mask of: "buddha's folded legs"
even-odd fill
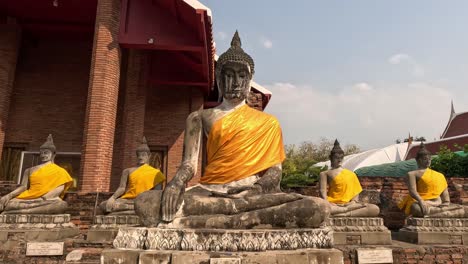
[[[357,203],[354,204],[350,206],[338,206],[333,204],[331,207],[331,215],[334,217],[375,217],[379,215],[380,210],[378,206],[373,204]]]
[[[16,198],[9,201],[6,206],[3,214],[57,214],[64,213],[68,206],[66,202],[58,198],[49,200],[37,199],[25,200]]]
[[[428,210],[427,215],[428,217],[447,218],[468,218],[468,206],[466,206],[455,204],[451,204],[446,206],[440,205],[435,205],[427,203]],[[415,202],[411,207],[411,215],[414,217],[422,217],[424,216],[422,212],[419,204]]]
[[[109,215],[116,214],[120,214],[118,215],[125,214],[135,214],[134,207],[134,199],[120,199],[120,198],[115,200],[114,205],[111,212],[109,212]],[[102,202],[99,206],[99,207],[102,212],[106,212],[107,200]]]
[[[184,197],[184,203],[182,212],[184,216],[191,215],[211,215],[215,214],[232,215],[237,213],[250,211],[268,208],[303,199],[304,196],[292,193],[277,193],[257,195],[241,198],[230,198],[210,196],[204,196],[196,194],[192,196],[189,192]]]
[[[313,197],[304,197],[300,199],[274,206],[261,208],[230,215],[217,214],[209,215],[198,215],[175,218],[169,227],[188,228],[209,228],[232,229],[270,228],[318,228],[330,214],[330,209],[328,204],[321,199]]]

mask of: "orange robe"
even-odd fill
[[[71,185],[73,182],[73,180],[66,170],[56,165],[57,164],[50,163],[40,168],[31,174],[29,178],[29,189],[20,194],[15,198],[22,199],[34,199],[39,198],[58,187],[64,185],[64,190],[60,196],[62,199],[66,191]]]
[[[137,197],[141,193],[150,190],[155,186],[163,181],[165,178],[164,174],[159,170],[149,165],[145,164],[138,168],[129,175],[128,182],[128,187],[126,193],[119,198],[128,199],[133,199]]]
[[[442,193],[448,186],[447,182],[444,175],[436,171],[427,168],[424,173],[421,177],[417,182],[417,191],[420,196],[423,200],[430,200],[439,197]],[[411,205],[417,201],[408,194],[398,205],[399,208],[404,210],[406,215],[411,215]]]
[[[207,142],[207,164],[204,174],[201,178],[200,182],[204,184],[224,184],[243,179],[258,173],[280,163],[285,159],[285,155],[280,124],[274,116],[265,113],[244,105],[218,120],[213,125],[209,134]]]
[[[358,179],[357,175],[353,172],[344,168],[333,180],[329,185],[329,189],[327,195],[327,200],[332,203],[338,204],[342,204],[350,202],[355,196],[362,192],[362,188]]]

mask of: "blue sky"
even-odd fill
[[[266,111],[277,116],[281,123],[286,145],[307,140],[317,141],[320,137],[337,138],[346,143],[354,143],[366,149],[392,144],[396,138],[402,138],[410,134],[425,136],[429,141],[439,137],[446,125],[450,110],[450,100],[454,99],[455,111],[460,112],[468,111],[468,95],[465,91],[468,87],[468,1],[462,0],[442,1],[430,0],[396,1],[352,0],[307,0],[282,1],[272,0],[239,0],[235,1],[211,0],[201,0],[213,13],[214,33],[218,55],[226,50],[234,31],[238,29],[245,49],[256,61],[256,74],[253,79],[272,91],[273,97]]]

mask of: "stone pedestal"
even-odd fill
[[[358,245],[360,244],[365,245],[384,245],[391,244],[391,232],[384,225],[383,219],[378,217],[336,217],[334,218],[330,218],[328,224],[333,230],[334,244],[339,245],[351,245],[349,244]]]
[[[92,242],[113,241],[117,235],[119,228],[124,227],[135,227],[140,225],[140,218],[136,215],[99,215],[94,217],[94,225],[92,225],[87,234],[87,240]]]
[[[113,249],[103,251],[101,257],[101,263],[105,264],[122,263],[126,263],[131,264],[135,263],[144,264],[163,263],[172,264],[184,264],[188,263],[195,264],[201,264],[214,263],[218,264],[245,263],[250,263],[275,264],[279,263],[288,264],[307,264],[311,263],[318,264],[343,264],[343,253],[336,249],[320,249],[282,250],[258,252],[207,252],[185,251],[151,251],[123,250]]]
[[[120,228],[118,234],[113,243],[114,247],[121,249],[173,250],[192,251],[226,251],[230,252],[247,251],[286,250],[292,250],[308,248],[331,248],[333,245],[333,231],[329,227],[313,229],[262,229],[240,230],[204,229],[173,229],[151,228],[126,227]]]
[[[26,241],[59,241],[79,234],[79,229],[74,224],[70,222],[70,214],[48,215],[25,215],[5,214],[0,216],[0,241],[5,241],[9,239],[9,237],[18,236],[22,238]]]
[[[407,217],[405,226],[399,230],[398,237],[401,240],[417,244],[427,244],[468,245],[468,218],[419,218]]]

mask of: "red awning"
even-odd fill
[[[159,85],[178,85],[197,86],[207,93],[212,90],[214,78],[214,44],[212,34],[212,22],[211,11],[196,0],[123,0],[122,4],[119,43],[124,47],[130,48],[151,50],[151,72],[149,76],[151,83]]]

